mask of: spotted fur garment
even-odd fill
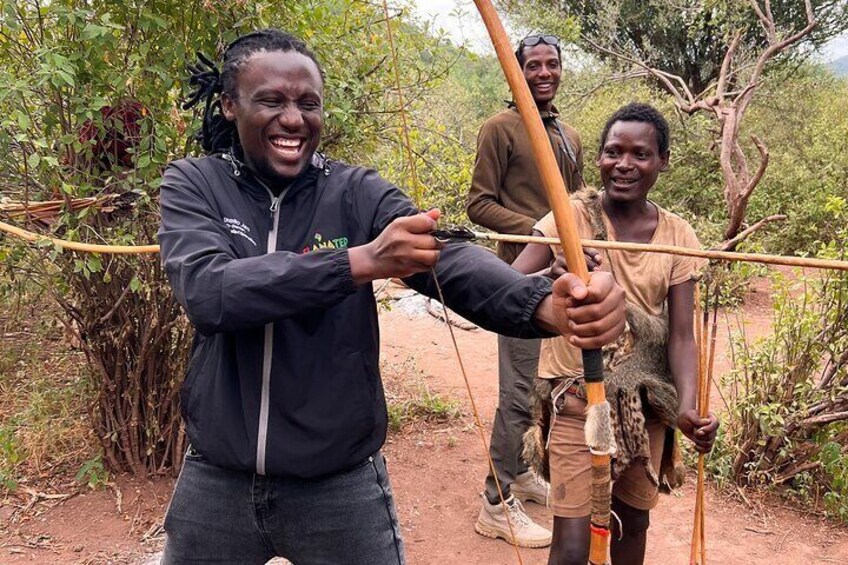
[[[642,463],[651,482],[666,492],[683,484],[684,471],[675,434],[678,400],[667,358],[668,323],[666,316],[653,316],[637,306],[627,303],[627,328],[618,340],[604,348],[605,378],[605,391],[611,410],[613,429],[617,450],[610,469],[614,481],[624,470],[637,461]],[[545,448],[551,422],[552,408],[551,394],[558,381],[537,378],[531,392],[531,410],[533,423],[524,436],[523,458],[538,474],[548,480],[550,476],[548,454]],[[590,212],[594,239],[607,240],[607,234],[601,216],[599,192],[587,188],[574,195],[584,202]],[[657,470],[652,466],[648,432],[646,427],[646,414],[662,423],[666,428],[661,468]],[[585,392],[581,385],[577,394],[585,399]]]

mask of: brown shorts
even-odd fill
[[[549,447],[550,457],[550,470],[551,506],[554,516],[569,518],[584,517],[590,515],[591,499],[591,459],[584,433],[586,401],[566,392],[552,427]],[[658,502],[658,487],[652,484],[642,463],[636,462],[627,469],[613,485],[613,495],[628,505],[641,510],[652,510]],[[665,426],[657,421],[648,420],[646,424],[649,437],[652,465],[659,470],[664,442]]]

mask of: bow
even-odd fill
[[[527,131],[549,203],[553,212],[561,245],[569,270],[588,284],[589,276],[568,194],[537,108],[511,47],[510,41],[495,9],[489,0],[475,0],[475,4],[485,24],[508,82],[523,123]],[[590,548],[590,564],[599,565],[607,564],[610,530],[610,460],[615,448],[610,430],[610,413],[603,384],[603,362],[600,350],[583,350],[584,376],[588,405],[586,434],[592,460],[592,498]]]
[[[702,249],[660,244],[601,240],[581,239],[580,244],[584,247],[590,247],[596,249],[617,250],[648,253],[655,253],[698,258],[728,262],[749,262],[770,265],[777,265],[819,269],[848,271],[848,261],[844,260],[825,259],[756,253],[722,251],[714,249]],[[454,240],[467,241],[483,240],[526,244],[531,243],[546,245],[556,245],[561,242],[558,238],[473,231],[465,226],[451,226],[430,231],[432,236],[444,243]]]
[[[447,306],[444,310],[444,319],[450,335],[471,406],[474,420],[491,473],[494,478],[501,505],[507,519],[507,523],[518,563],[523,565],[523,561],[508,508],[493,460],[490,453],[484,427],[480,418],[476,403],[449,316]],[[388,8],[387,0],[382,0],[387,30],[387,36],[391,51],[396,91],[398,98],[401,121],[401,134],[405,151],[409,164],[414,203],[420,209],[421,192],[416,170],[415,159],[411,146],[401,85],[398,61],[392,33],[391,20]],[[437,290],[440,302],[444,305],[445,301],[440,283],[436,273],[435,268],[431,268],[431,274]]]

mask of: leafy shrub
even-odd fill
[[[0,489],[4,489],[13,491],[17,489],[16,472],[16,468],[22,460],[21,448],[12,428],[3,425],[0,429]]]
[[[796,283],[790,283],[781,275],[775,275],[774,334],[753,344],[746,344],[743,336],[736,339],[735,369],[723,383],[728,395],[729,412],[725,415],[725,430],[710,464],[714,473],[746,485],[786,485],[798,496],[809,499],[816,490],[822,490],[825,511],[843,519],[848,517],[848,370],[848,273],[838,272],[804,276],[799,273]],[[843,224],[837,240],[821,247],[820,256],[845,258],[846,250],[845,212],[838,212],[835,217]]]
[[[425,377],[414,358],[408,358],[402,364],[384,363],[382,369],[387,403],[389,431],[400,432],[409,425],[416,422],[451,422],[461,417],[462,413],[459,403],[454,399],[432,391],[425,381]]]
[[[216,58],[225,45],[246,31],[272,25],[300,35],[316,51],[327,74],[326,125],[322,148],[333,157],[357,161],[372,152],[387,128],[388,85],[394,82],[384,51],[385,20],[378,5],[343,0],[283,2],[211,1],[198,3],[167,0],[121,3],[98,0],[83,3],[61,0],[46,3],[6,2],[0,15],[3,29],[0,53],[0,195],[27,205],[34,201],[57,200],[59,212],[41,223],[28,214],[21,217],[28,227],[76,241],[133,245],[154,243],[158,219],[157,192],[164,165],[197,150],[190,138],[199,127],[199,110],[186,115],[180,108],[187,65],[198,50]],[[103,450],[101,462],[111,471],[131,471],[140,475],[177,470],[185,442],[180,424],[178,394],[184,371],[192,332],[172,296],[156,256],[106,257],[57,252],[50,246],[4,246],[0,251],[4,271],[0,291],[15,293],[28,286],[45,289],[63,310],[68,327],[77,334],[94,382],[90,410],[92,424]],[[447,67],[437,40],[408,25],[399,41],[401,82],[409,87],[405,97],[413,102]],[[73,200],[90,197],[109,199],[105,205],[78,208]]]

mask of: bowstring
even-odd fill
[[[511,539],[519,565],[524,565],[523,561],[502,487],[490,453],[484,429],[454,331],[445,301],[442,288],[434,267],[430,267],[430,273],[435,285],[440,301],[443,306],[444,320],[449,332],[471,406],[474,422],[479,434],[484,452],[498,492],[499,499],[507,521]],[[387,0],[382,0],[383,8],[387,31],[387,37],[391,52],[396,93],[398,98],[402,143],[407,158],[412,186],[413,201],[417,208],[421,209],[422,189],[417,173],[416,164],[409,137],[409,129],[400,78],[397,51],[395,46]]]

